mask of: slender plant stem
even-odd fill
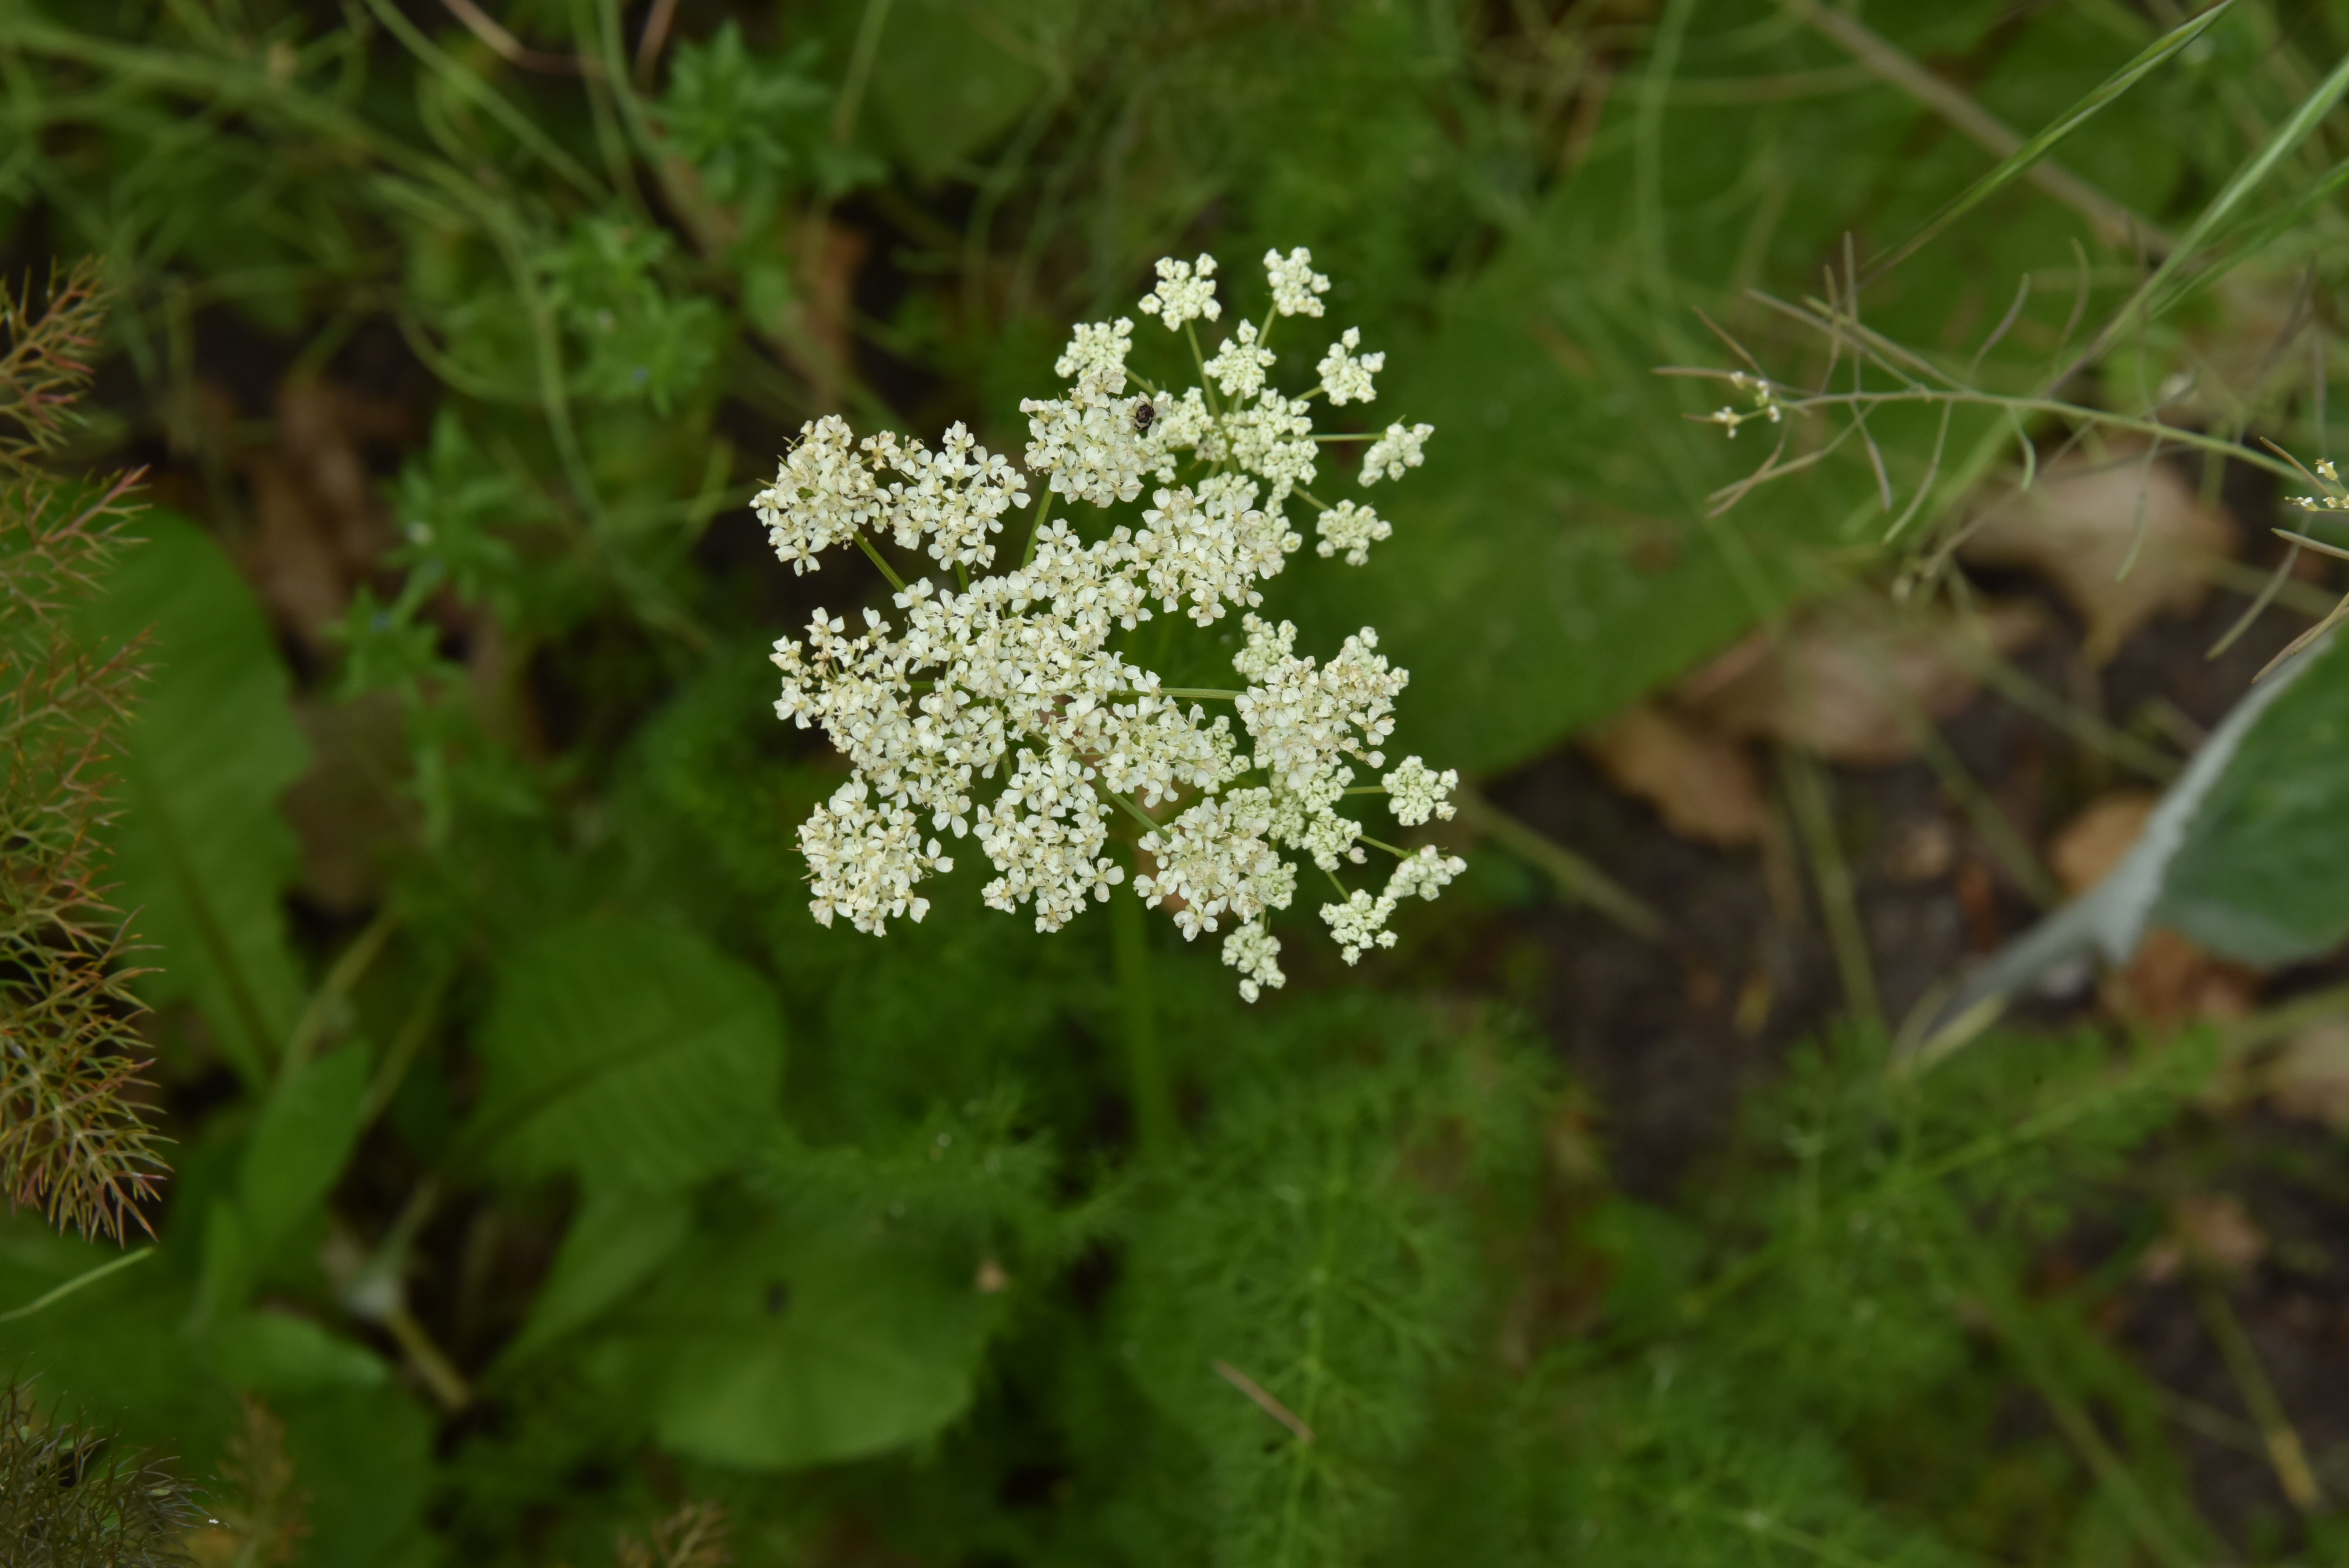
[[[1031,563],[1056,492],[1047,488],[1043,493],[1021,560],[1022,568]]]
[[[0,1324],[11,1323],[31,1315],[110,1274],[137,1264],[153,1253],[156,1249],[150,1245],[98,1265],[64,1283],[23,1306],[0,1315]]]
[[[1144,906],[1138,897],[1114,896],[1110,900],[1114,975],[1128,1064],[1129,1082],[1138,1146],[1146,1157],[1162,1155],[1173,1148],[1176,1129],[1173,1093],[1159,1036],[1150,966]]]
[[[893,569],[866,535],[860,530],[855,536],[858,544],[895,591],[902,593],[905,590],[905,583],[899,574]]]
[[[1831,804],[1817,763],[1807,756],[1789,748],[1780,751],[1783,779],[1798,833],[1810,858],[1823,918],[1850,1012],[1866,1028],[1880,1032],[1884,1023],[1872,966],[1853,891],[1852,878],[1837,837]]]

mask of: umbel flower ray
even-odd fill
[[[1382,844],[1339,810],[1350,797],[1380,797],[1403,827],[1452,817],[1456,775],[1409,755],[1388,766],[1395,699],[1408,681],[1365,627],[1326,661],[1296,652],[1296,626],[1261,619],[1262,588],[1304,543],[1285,508],[1297,501],[1317,512],[1318,552],[1360,565],[1392,529],[1366,504],[1315,496],[1324,444],[1370,442],[1358,478],[1364,487],[1421,465],[1431,426],[1390,424],[1381,435],[1316,434],[1313,401],[1371,403],[1385,359],[1347,327],[1319,359],[1315,389],[1293,398],[1275,386],[1277,326],[1286,317],[1321,318],[1329,283],[1302,249],[1264,257],[1271,307],[1203,350],[1196,324],[1221,321],[1215,259],[1163,260],[1141,310],[1186,341],[1200,384],[1160,388],[1128,370],[1134,322],[1079,324],[1056,366],[1061,394],[1022,402],[1030,438],[1017,465],[954,425],[936,449],[888,432],[860,438],[836,416],[809,422],[753,506],[780,560],[805,573],[831,549],[855,544],[890,578],[895,615],[815,614],[802,637],[778,640],[779,717],[825,732],[853,773],[800,827],[814,917],[874,934],[929,910],[921,884],[955,865],[945,840],[971,838],[995,871],[983,900],[1051,932],[1122,886],[1170,914],[1187,940],[1216,933],[1247,1001],[1286,983],[1269,916],[1296,899],[1302,859],[1332,892],[1320,913],[1348,964],[1396,940],[1386,921],[1404,897],[1434,898],[1465,866],[1457,857]],[[1244,641],[1233,689],[1171,689],[1131,656],[1136,628],[1164,614],[1207,629],[1237,612]],[[924,552],[953,579],[900,581],[879,551],[881,541]],[[1007,518],[1034,506],[1018,563],[998,564]],[[1377,891],[1345,882],[1376,851],[1395,862]],[[1121,821],[1135,828],[1133,874],[1109,850]]]

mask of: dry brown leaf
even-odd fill
[[[295,1468],[285,1450],[284,1423],[257,1397],[240,1393],[244,1426],[231,1440],[222,1466],[222,1477],[233,1490],[233,1499],[215,1502],[218,1516],[189,1540],[187,1546],[200,1568],[267,1568],[294,1563],[310,1529],[307,1517],[308,1493],[298,1486]]]
[[[1731,733],[1798,747],[1835,762],[1866,766],[1901,761],[1918,751],[1915,721],[1945,719],[1970,703],[1980,688],[1968,665],[1983,655],[2010,654],[2031,640],[2044,625],[2039,612],[2028,603],[1992,604],[1976,617],[1925,611],[1905,615],[1898,624],[1830,609],[1806,616],[1773,641],[1765,631],[1754,634],[1684,682],[1680,694],[1693,714]]]
[[[2291,1037],[2255,1076],[2276,1111],[2349,1132],[2349,1020],[2336,1019],[2314,1026]]]
[[[1957,865],[1958,838],[1947,822],[1936,817],[1920,817],[1897,822],[1888,833],[1879,861],[1885,873],[1894,882],[1911,884],[1935,882],[1949,874]]]
[[[2058,830],[2049,846],[2049,864],[2066,896],[2077,897],[2102,881],[2133,847],[2158,802],[2156,794],[2136,790],[2116,790],[2097,798]]]
[[[415,835],[417,810],[405,788],[412,767],[402,707],[395,693],[376,691],[347,705],[296,699],[294,714],[310,745],[312,766],[284,795],[279,805],[301,844],[303,895],[327,913],[348,917],[378,902],[385,860]]]
[[[1642,702],[1585,733],[1579,743],[1613,786],[1652,805],[1671,830],[1685,838],[1725,847],[1758,841],[1766,823],[1766,802],[1756,770],[1744,746],[1718,730],[1654,704]]]
[[[341,617],[356,583],[394,541],[391,513],[366,464],[366,446],[410,435],[402,411],[325,380],[289,379],[278,391],[275,443],[234,452],[232,459],[250,487],[255,531],[243,554],[247,574],[277,617],[314,649],[325,649],[326,626]]]
[[[2256,969],[2215,957],[2177,932],[2156,926],[2145,934],[2127,965],[2109,978],[2105,989],[2106,1003],[2116,1013],[2164,1034],[2195,1022],[2223,1022],[2247,1016],[2254,1008],[2262,974]],[[2158,800],[2144,791],[2117,790],[2097,798],[2057,831],[2049,846],[2049,864],[2066,896],[2077,897],[2101,882],[2132,850]]]
[[[2095,664],[2104,664],[2133,631],[2164,610],[2188,614],[2199,604],[2212,562],[2233,555],[2238,542],[2232,523],[2202,501],[2175,465],[2146,459],[2147,446],[2138,439],[2112,441],[2100,458],[2075,452],[2041,468],[2031,490],[2005,489],[1986,502],[1960,553],[1968,564],[2030,570],[2059,591],[2086,623],[2085,654]]]
[[[788,357],[823,395],[819,401],[830,400],[854,355],[854,288],[859,273],[873,245],[868,232],[825,218],[820,229],[802,228],[789,239],[802,278],[800,291],[785,308],[777,335]]]
[[[2116,1013],[2140,1023],[2158,1034],[2168,1034],[2195,1022],[2230,1022],[2249,1016],[2255,1009],[2261,975],[2259,971],[2212,955],[2175,932],[2156,926],[2145,934],[2128,965],[2110,980],[2106,989],[2106,1003]]]
[[[2182,1197],[2172,1210],[2168,1233],[2147,1251],[2140,1266],[2143,1274],[2158,1282],[2174,1278],[2189,1264],[2222,1275],[2239,1275],[2257,1264],[2265,1254],[2269,1239],[2252,1220],[2239,1199],[2221,1194]]]

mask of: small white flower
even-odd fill
[[[1266,480],[1269,486],[1268,505],[1278,506],[1296,488],[1310,484],[1316,476],[1317,445],[1313,438],[1309,406],[1300,399],[1288,399],[1276,388],[1267,387],[1253,407],[1235,410],[1224,418],[1222,434],[1235,463]]]
[[[1423,846],[1417,853],[1403,858],[1392,876],[1384,897],[1392,905],[1415,894],[1433,902],[1441,891],[1466,869],[1465,861],[1458,857],[1444,857],[1432,846]]]
[[[1133,321],[1123,316],[1113,323],[1080,324],[1073,328],[1071,339],[1054,366],[1055,374],[1072,382],[1089,377],[1099,381],[1109,393],[1123,393],[1126,385],[1125,361],[1132,346]]]
[[[1023,399],[1019,409],[1029,416],[1030,437],[1026,454],[1028,468],[1046,476],[1050,489],[1068,498],[1104,507],[1138,497],[1143,473],[1158,467],[1157,432],[1138,429],[1130,403],[1113,395],[1107,384],[1089,375],[1064,399]]]
[[[920,923],[929,907],[927,900],[910,893],[913,884],[933,872],[951,872],[953,863],[934,838],[924,848],[916,834],[914,814],[902,808],[870,808],[866,784],[854,779],[843,786],[801,826],[800,836],[813,893],[810,910],[828,927],[836,914],[845,914],[857,930],[881,935],[887,919],[903,915]]]
[[[800,438],[782,458],[775,481],[753,498],[752,505],[779,558],[799,573],[821,568],[816,555],[833,545],[850,541],[878,514],[880,500],[873,476],[855,457],[854,435],[847,424],[834,415],[802,425]]]
[[[1257,328],[1245,320],[1204,366],[1207,376],[1216,380],[1226,397],[1241,401],[1257,396],[1266,384],[1266,372],[1275,362],[1275,355],[1258,346]]]
[[[1384,435],[1365,452],[1359,483],[1366,487],[1383,478],[1400,480],[1406,469],[1423,465],[1424,442],[1433,432],[1433,428],[1422,422],[1408,428],[1400,424],[1390,424]]]
[[[1282,988],[1287,978],[1277,964],[1281,944],[1261,921],[1238,926],[1226,937],[1222,949],[1223,965],[1238,969],[1243,975],[1238,988],[1243,1000],[1252,1003],[1259,998],[1261,987]]]
[[[1154,264],[1159,282],[1154,292],[1140,300],[1140,310],[1159,316],[1170,330],[1178,330],[1190,320],[1203,318],[1213,322],[1220,317],[1220,308],[1212,279],[1216,264],[1212,255],[1201,254],[1195,264],[1164,257]]]
[[[1350,965],[1354,965],[1362,953],[1373,945],[1390,949],[1397,944],[1396,934],[1383,927],[1396,906],[1392,898],[1383,896],[1374,899],[1367,892],[1356,890],[1346,903],[1321,905],[1319,913],[1341,948],[1341,959]]]
[[[1347,564],[1359,566],[1366,563],[1369,544],[1391,538],[1392,526],[1378,517],[1373,510],[1349,500],[1323,512],[1316,527],[1320,542],[1317,547],[1319,556],[1327,559],[1343,550]]]
[[[1332,344],[1317,367],[1321,389],[1334,407],[1351,401],[1366,403],[1374,399],[1373,375],[1383,369],[1384,352],[1356,356],[1353,351],[1361,346],[1360,329],[1349,326],[1337,343]]]
[[[1324,314],[1319,295],[1330,291],[1330,279],[1311,270],[1309,251],[1300,247],[1293,249],[1284,260],[1276,250],[1268,250],[1263,259],[1278,314],[1284,316],[1302,315],[1318,318]]]
[[[1389,794],[1390,809],[1398,822],[1408,827],[1423,824],[1432,816],[1449,821],[1457,811],[1446,798],[1458,784],[1457,771],[1447,769],[1439,774],[1426,768],[1417,755],[1404,758],[1381,781]]]

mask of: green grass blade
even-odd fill
[[[2197,38],[2234,5],[2234,0],[2220,0],[2218,5],[2170,30],[1932,215],[1914,234],[1872,265],[1862,284],[1871,284],[1937,236],[1960,217],[2025,175],[2069,135]]]
[[[2233,177],[2122,310],[2115,314],[2085,351],[2055,380],[2057,385],[2102,356],[2133,322],[2140,325],[2181,303],[2198,284],[2217,275],[2215,270],[2182,285],[2175,285],[2176,277],[2189,257],[2202,249],[2235,209],[2305,139],[2349,92],[2349,57],[2344,57],[2292,115]]]

